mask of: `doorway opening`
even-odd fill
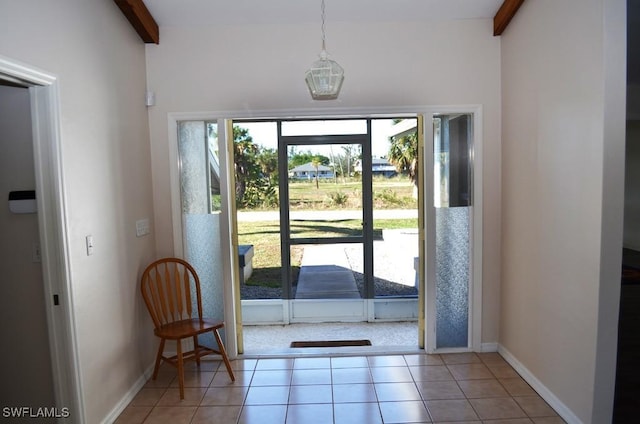
[[[252,119],[176,120],[176,142],[173,186],[181,203],[174,202],[177,251],[195,263],[204,285],[212,285],[209,315],[226,320],[230,339],[226,341],[239,353],[265,354],[267,350],[283,352],[292,342],[367,339],[354,331],[357,326],[376,328],[380,324],[409,324],[410,341],[390,342],[407,350],[425,348],[430,352],[478,350],[480,341],[481,227],[473,223],[481,221],[480,185],[474,182],[474,169],[481,159],[475,127],[480,111],[452,110],[446,113],[385,115],[381,117]],[[302,330],[286,340],[284,345],[275,344],[276,337],[267,333],[271,326],[279,336],[294,328]],[[266,344],[253,346],[254,333],[265,333]],[[389,336],[401,331],[392,328],[383,331]],[[324,328],[324,335],[310,330]]]
[[[278,326],[278,334],[291,333],[277,347],[282,348],[300,338],[322,340],[332,337],[350,341],[369,335],[378,344],[418,347],[419,249],[417,178],[411,173],[417,165],[417,126],[415,117],[382,118],[256,121],[234,121],[234,140],[237,217],[240,251],[250,250],[250,258],[241,254],[241,293],[245,351],[262,350],[259,333],[272,330],[264,325]],[[272,347],[274,336],[264,336]],[[374,329],[380,329],[381,336],[376,336]],[[381,323],[389,323],[385,330]]]

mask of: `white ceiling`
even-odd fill
[[[271,23],[284,24],[320,21],[320,0],[144,0],[147,7],[160,26],[199,26],[215,24],[260,24]],[[393,21],[440,20],[483,18],[492,18],[504,0],[326,0],[326,21],[372,22]]]

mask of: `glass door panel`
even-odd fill
[[[417,165],[418,157],[417,118],[407,119],[375,119],[372,126],[372,159],[371,165],[373,193],[373,219],[374,291],[375,297],[414,297],[418,296],[419,248],[418,215]]]
[[[280,215],[278,211],[279,183],[276,122],[271,121],[233,121],[233,145],[235,176],[235,198],[238,209],[237,216],[240,268],[240,288],[242,300],[283,299],[281,250],[280,243]]]
[[[333,119],[331,120],[308,120],[282,121],[282,136],[288,137],[303,136],[341,135],[363,135],[367,134],[367,120],[363,119]]]
[[[287,148],[289,213],[290,221],[290,235],[292,239],[345,238],[363,236],[363,189],[361,176],[352,171],[362,151],[361,144],[335,144],[301,145],[289,144]]]

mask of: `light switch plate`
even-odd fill
[[[89,235],[87,235],[86,238],[86,250],[87,256],[89,256],[93,254],[94,247],[93,236]]]
[[[40,263],[41,261],[41,254],[40,243],[35,241],[32,245],[32,262],[35,263]]]
[[[150,225],[148,217],[140,220],[136,221],[136,235],[137,237],[141,237],[150,233]]]

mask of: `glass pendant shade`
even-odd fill
[[[314,100],[330,100],[337,99],[344,79],[344,70],[338,63],[328,58],[327,52],[323,50],[320,55],[320,59],[314,62],[306,73],[305,80],[311,95]]]

